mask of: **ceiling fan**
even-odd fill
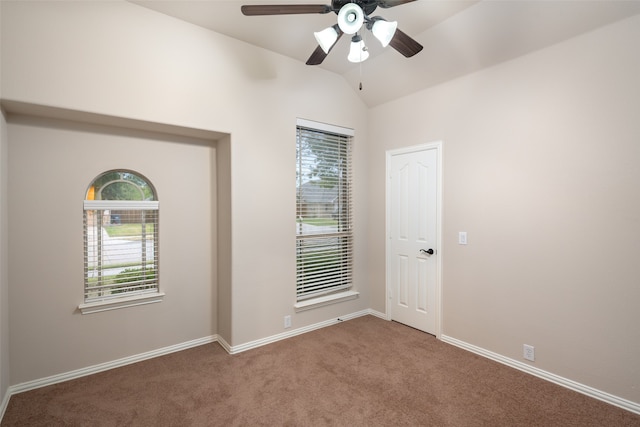
[[[362,38],[358,33],[363,26],[372,33],[381,43],[383,47],[389,45],[406,57],[412,57],[423,49],[422,45],[396,27],[398,22],[390,22],[379,16],[369,16],[378,6],[384,9],[412,2],[416,0],[332,0],[331,5],[311,4],[255,5],[241,5],[241,12],[246,16],[300,14],[325,14],[333,12],[337,15],[337,24],[313,34],[319,44],[305,64],[310,65],[320,65],[343,34],[353,35],[348,60],[357,63],[366,60],[369,54]]]

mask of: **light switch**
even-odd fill
[[[459,232],[459,244],[462,245],[467,245],[467,232]]]

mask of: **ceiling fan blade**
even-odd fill
[[[405,33],[400,30],[401,29],[396,29],[394,36],[390,42],[389,45],[406,57],[408,58],[413,56],[422,50],[423,46],[416,41]]]
[[[378,5],[382,8],[389,8],[407,3],[412,2],[417,0],[378,0]]]
[[[320,65],[328,55],[329,54],[325,53],[321,46],[317,46],[309,58],[306,62],[306,65]]]
[[[246,16],[273,15],[300,14],[317,14],[315,13],[324,14],[333,11],[332,7],[328,5],[292,4],[286,5],[245,5],[241,6],[242,13]]]
[[[317,46],[317,47],[306,62],[306,65],[320,65],[338,42],[344,33],[342,31],[337,24],[332,27],[336,30],[338,35],[336,40],[333,45],[329,48],[329,52],[325,53],[321,46]]]

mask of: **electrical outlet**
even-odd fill
[[[286,315],[285,317],[284,315],[284,328],[290,328],[292,325],[291,317],[290,315]]]
[[[535,354],[534,347],[530,345],[524,344],[523,347],[523,355],[524,359],[531,361],[535,361]]]

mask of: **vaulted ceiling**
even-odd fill
[[[347,62],[349,37],[342,37],[320,67],[343,76],[368,106],[374,106],[457,77],[527,54],[616,21],[640,13],[640,0],[419,0],[387,9],[378,8],[372,15],[379,15],[389,21],[396,20],[399,28],[424,46],[423,51],[411,58],[405,58],[390,47],[383,49],[375,38],[367,31],[365,38],[371,57],[360,65]],[[129,0],[142,6],[295,59],[305,63],[317,45],[313,33],[336,23],[335,13],[319,14],[265,16],[244,16],[239,9],[242,4],[330,4],[321,0]],[[638,42],[629,40],[630,48]],[[362,90],[358,89],[360,81],[364,85]]]

